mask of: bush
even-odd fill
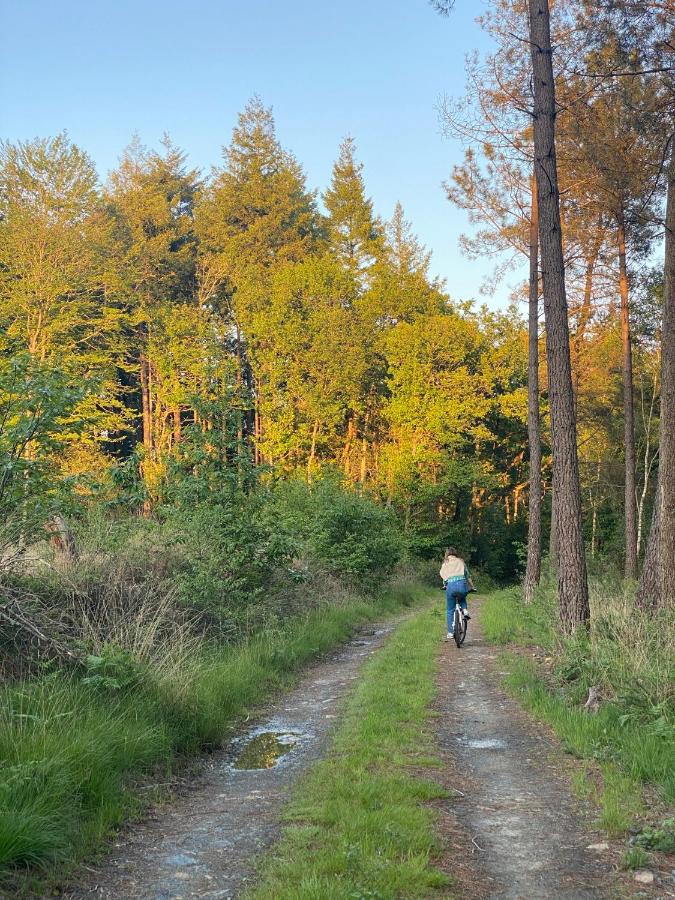
[[[232,638],[241,633],[250,633],[254,623],[264,619],[265,608],[271,611],[276,608],[279,595],[292,584],[291,562],[297,549],[297,542],[289,531],[280,526],[273,515],[269,498],[260,490],[251,496],[237,495],[227,505],[222,502],[214,506],[199,506],[190,511],[182,510],[170,513],[165,522],[165,538],[177,551],[177,571],[175,580],[181,601],[188,607],[206,615],[209,623],[217,626],[221,634]]]
[[[282,485],[277,489],[276,506],[279,521],[301,540],[306,555],[331,574],[360,583],[367,589],[392,576],[404,551],[403,536],[392,512],[366,495],[345,487],[337,477],[328,474],[310,485],[297,481]]]

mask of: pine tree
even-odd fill
[[[194,381],[178,391],[176,383],[188,375],[177,367],[165,366],[164,357],[169,351],[174,320],[189,318],[190,322],[181,326],[185,337],[200,332],[200,311],[194,302],[196,283],[196,237],[193,225],[193,207],[198,185],[198,172],[187,168],[185,154],[164,138],[163,153],[148,151],[136,138],[125,152],[119,166],[110,176],[109,199],[117,225],[117,251],[121,280],[119,290],[127,305],[134,336],[131,357],[128,362],[132,389],[139,397],[143,453],[141,468],[148,493],[146,513],[157,496],[167,455],[173,443],[179,440],[183,411],[188,405],[188,395],[198,388]]]
[[[322,197],[328,213],[327,222],[328,241],[331,249],[344,264],[359,278],[367,281],[368,274],[381,254],[383,245],[383,228],[373,211],[372,201],[366,195],[363,174],[363,164],[355,161],[355,141],[349,136],[341,144],[338,158],[334,164],[330,186]]]
[[[540,249],[545,311],[554,479],[553,498],[555,509],[559,563],[559,602],[561,622],[564,632],[570,633],[589,620],[589,607],[586,565],[581,518],[581,499],[576,437],[576,420],[571,372],[568,321],[555,142],[555,123],[556,113],[548,0],[529,0],[529,25],[534,95],[534,124],[535,168],[538,196]]]
[[[282,148],[277,138],[272,112],[254,97],[240,115],[229,146],[224,150],[224,164],[198,206],[196,226],[202,245],[200,283],[210,306],[218,310],[223,330],[233,332],[238,372],[239,394],[248,392],[252,411],[243,430],[253,438],[255,461],[260,463],[265,427],[262,410],[266,403],[267,383],[270,375],[268,361],[258,349],[266,335],[265,313],[270,309],[271,286],[274,273],[287,264],[301,261],[320,245],[321,233],[314,195],[307,190],[302,169],[292,154]]]
[[[622,353],[625,475],[624,480],[625,542],[625,575],[635,579],[637,572],[637,528],[636,439],[634,417],[633,338],[631,334],[629,260],[630,253],[639,258],[649,247],[654,217],[654,200],[658,199],[654,186],[659,164],[659,117],[652,112],[657,104],[654,87],[642,76],[610,80],[596,90],[586,104],[577,103],[566,123],[567,153],[578,183],[584,185],[585,207],[611,225],[618,268],[618,283],[620,302],[620,326]],[[606,70],[638,68],[640,59],[628,49],[618,45],[616,36],[608,35],[601,53],[589,53],[589,64]]]

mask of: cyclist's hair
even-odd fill
[[[450,547],[446,549],[445,553],[445,557],[446,559],[451,556],[456,556],[458,555],[456,550],[454,547]]]

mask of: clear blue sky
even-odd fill
[[[459,0],[450,16],[442,19],[425,0],[115,0],[0,0],[3,51],[0,57],[0,136],[10,140],[50,135],[63,129],[94,158],[103,179],[136,130],[149,146],[156,146],[165,130],[189,154],[190,162],[206,171],[220,160],[221,147],[228,142],[237,114],[254,92],[273,107],[281,143],[296,154],[306,172],[309,186],[324,190],[343,135],[354,135],[377,213],[388,218],[399,198],[422,241],[433,251],[432,271],[446,278],[451,297],[466,299],[476,296],[488,264],[468,261],[458,249],[458,236],[467,226],[466,217],[446,200],[441,184],[461,156],[461,146],[441,136],[436,108],[440,95],[464,92],[464,55],[486,40],[473,18],[483,10],[482,0]],[[506,283],[489,303],[503,307],[510,291]]]

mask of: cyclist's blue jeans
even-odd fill
[[[454,595],[461,594],[462,596],[460,603],[461,608],[465,611],[468,609],[468,606],[466,597],[468,592],[465,581],[460,585],[449,582],[446,588],[447,627],[449,635],[454,633],[454,625],[453,621],[454,617],[455,602]]]

